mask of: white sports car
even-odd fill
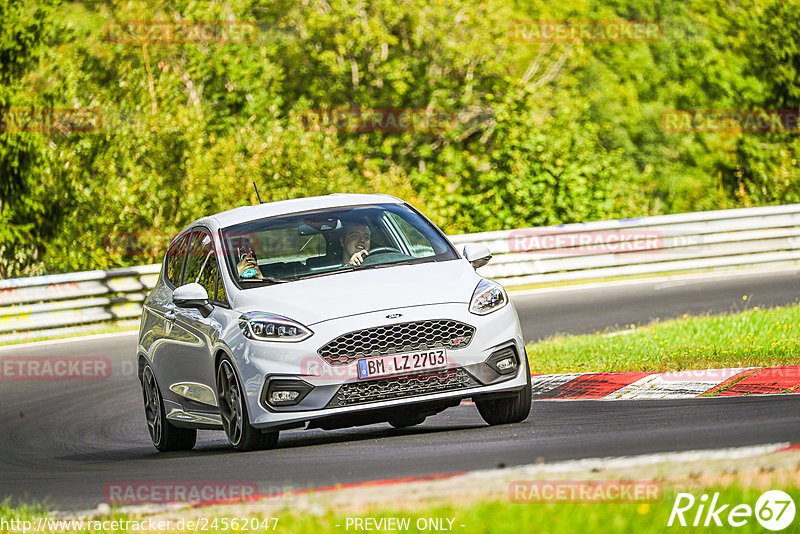
[[[468,244],[460,255],[439,228],[408,204],[391,196],[338,194],[242,207],[199,219],[180,232],[170,244],[157,285],[145,300],[139,335],[137,359],[149,433],[158,451],[189,449],[195,445],[197,429],[223,429],[235,450],[274,448],[280,430],[302,427],[329,429],[386,422],[398,428],[422,423],[426,418],[471,397],[484,420],[491,425],[520,422],[528,416],[531,406],[530,375],[518,317],[503,288],[474,271],[492,257],[487,247]]]

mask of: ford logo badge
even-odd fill
[[[402,315],[401,313],[393,313],[395,314],[390,314],[385,317],[388,319],[395,319],[403,316]]]

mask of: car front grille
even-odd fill
[[[474,387],[481,385],[465,371],[459,368],[381,379],[343,384],[328,404],[328,408],[347,406],[358,404],[410,397]]]
[[[404,352],[437,348],[458,349],[468,346],[474,335],[475,327],[453,320],[424,320],[376,327],[347,333],[329,342],[318,350],[318,354],[330,365],[346,365],[360,358],[379,356]]]

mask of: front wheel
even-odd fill
[[[150,436],[155,447],[161,452],[183,450],[189,450],[193,448],[196,442],[197,433],[196,429],[186,429],[173,426],[166,417],[163,400],[152,368],[149,363],[144,366],[141,378],[141,382],[146,419]]]
[[[529,415],[531,410],[532,398],[531,382],[530,375],[527,364],[522,368],[527,377],[526,386],[513,396],[496,399],[478,400],[474,401],[480,414],[484,421],[490,425],[496,425],[523,422]]]
[[[227,359],[222,359],[218,365],[216,382],[218,399],[223,427],[230,443],[236,451],[248,451],[270,449],[276,446],[278,439],[278,431],[264,432],[250,425],[245,399],[232,363]]]

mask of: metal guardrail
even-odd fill
[[[496,280],[508,287],[531,284],[706,269],[723,269],[762,265],[800,265],[800,204],[792,205],[702,212],[620,220],[604,221],[451,236],[451,240],[459,247],[471,243],[487,245],[494,255],[493,261],[478,270],[482,275]],[[46,335],[68,333],[94,328],[97,322],[124,321],[134,325],[141,312],[141,303],[156,281],[161,265],[157,264],[104,271],[92,271],[16,279],[0,280],[0,342]]]
[[[451,240],[459,246],[469,243],[486,244],[495,256],[489,264],[479,270],[481,274],[509,286],[705,269],[723,269],[763,265],[800,265],[800,204],[792,205],[701,212],[630,219],[571,224],[557,226],[452,236]]]
[[[0,342],[24,339],[45,335],[62,335],[94,328],[96,323],[137,319],[142,313],[141,303],[157,281],[161,264],[101,271],[103,270],[14,279],[0,280]]]

